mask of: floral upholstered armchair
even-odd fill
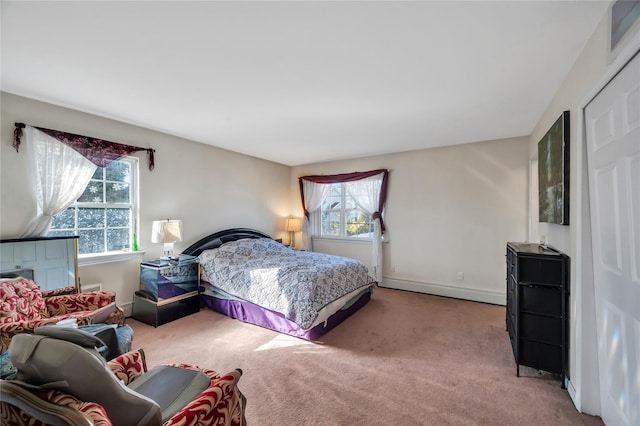
[[[43,294],[33,280],[21,278],[0,281],[0,353],[5,352],[8,348],[12,338],[17,334],[23,333],[32,334],[35,328],[42,325],[55,324],[59,321],[70,318],[76,318],[78,325],[85,325],[101,323],[124,325],[124,313],[115,303],[115,292],[100,291],[88,293],[60,294],[56,292]],[[56,294],[51,296],[47,294]]]
[[[108,362],[106,371],[98,365],[94,369],[87,369],[86,361],[97,364],[98,357],[74,357],[79,363],[71,369],[79,371],[78,377],[88,370],[97,376],[104,389],[93,389],[91,402],[81,400],[79,394],[87,390],[78,389],[77,378],[68,376],[69,394],[62,390],[48,389],[34,389],[23,386],[25,382],[16,382],[12,380],[0,381],[0,420],[7,424],[37,426],[47,424],[55,419],[58,424],[107,426],[125,424],[146,424],[150,426],[199,425],[242,426],[246,425],[245,413],[246,399],[237,386],[243,371],[238,369],[222,375],[213,370],[182,364],[172,364],[147,370],[144,352],[140,349],[124,354]],[[187,388],[196,388],[193,383],[167,381],[163,379],[153,382],[154,370],[163,368],[190,371],[194,374],[204,376],[204,380],[189,397],[178,397],[179,403],[175,402],[174,395],[187,393]],[[149,395],[137,393],[147,391],[151,385],[160,389],[156,396],[163,394],[163,389],[172,394],[163,402],[156,402]],[[125,399],[114,399],[120,388],[128,388]],[[32,360],[42,368],[43,356],[34,352]],[[168,388],[179,388],[178,394]],[[140,398],[144,399],[143,403],[148,405],[141,406]],[[145,383],[136,387],[136,381]],[[64,366],[55,370],[66,370]],[[25,380],[29,382],[28,372]]]

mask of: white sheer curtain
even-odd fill
[[[380,201],[381,189],[384,173],[367,178],[351,182],[345,185],[349,194],[359,207],[371,215],[378,211]],[[371,265],[376,282],[382,282],[382,269],[383,264],[382,249],[382,229],[380,217],[376,215],[373,219],[374,227],[374,232],[372,246],[372,261]]]
[[[80,196],[89,182],[97,167],[75,150],[31,126],[25,126],[24,133],[28,141],[25,145],[30,161],[33,179],[32,185],[38,208],[38,213],[28,226],[22,237],[35,237],[46,236],[54,216],[62,212]]]
[[[323,201],[329,193],[330,185],[316,183],[302,179],[302,187],[304,195],[305,210],[310,213],[320,208]],[[312,250],[312,245],[311,234],[309,231],[310,226],[309,222],[309,218],[305,216],[303,220],[302,233],[302,250]]]

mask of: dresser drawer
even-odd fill
[[[517,350],[516,346],[517,338],[515,331],[514,322],[510,319],[508,317],[506,323],[512,349],[516,362],[518,361]]]
[[[562,318],[544,316],[526,313],[521,311],[519,314],[519,337],[525,339],[533,340],[553,345],[562,345]]]
[[[523,339],[519,339],[519,357],[516,357],[517,362],[523,365],[553,373],[559,374],[563,372],[563,365],[562,354],[563,348],[559,346],[549,345],[542,343],[530,341]]]
[[[514,281],[510,279],[508,280],[507,291],[507,305],[515,308],[516,300],[516,285]]]
[[[557,287],[533,286],[520,285],[518,289],[519,293],[519,309],[522,311],[559,317],[563,316],[562,309],[562,299],[561,288]]]
[[[520,282],[533,283],[544,283],[548,285],[563,286],[563,263],[558,260],[552,260],[536,258],[530,258],[524,257],[519,260],[518,269],[518,279]]]
[[[517,311],[516,306],[513,304],[513,300],[512,303],[508,303],[507,306],[506,310],[507,318],[515,324],[516,320],[516,315],[515,315]]]

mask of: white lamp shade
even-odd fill
[[[299,232],[302,230],[302,226],[301,219],[299,218],[288,218],[286,222],[286,230],[290,232]]]
[[[173,243],[182,241],[182,220],[162,220],[162,221],[153,221],[152,234],[151,239],[153,243]]]

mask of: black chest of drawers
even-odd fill
[[[568,309],[569,287],[569,257],[550,246],[528,243],[508,242],[507,246],[506,261],[507,266],[506,291],[506,327],[510,338],[516,365],[516,375],[520,374],[520,365],[526,366],[560,375],[564,386],[564,378],[568,376]]]

